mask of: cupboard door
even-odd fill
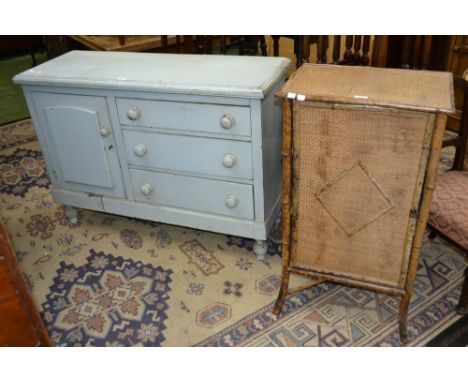
[[[114,196],[123,196],[124,194],[117,150],[111,125],[105,97],[35,92],[33,98],[36,105],[40,120],[40,126],[35,127],[42,130],[44,142],[41,142],[43,150],[47,150],[54,163],[49,164],[49,171],[54,171],[58,182],[57,188]]]

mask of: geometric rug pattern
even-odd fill
[[[272,310],[279,290],[281,269],[280,220],[276,222],[269,239],[268,255],[264,261],[258,261],[252,250],[253,240],[80,209],[78,225],[69,225],[64,216],[63,207],[53,201],[40,149],[30,120],[0,127],[0,164],[11,165],[0,172],[0,213],[10,234],[20,267],[52,340],[58,346],[389,346],[400,346],[397,319],[399,298],[330,283],[320,284],[289,297],[280,316],[273,315]],[[460,251],[438,238],[432,241],[425,240],[408,315],[409,346],[422,346],[459,318],[455,311],[459,297],[466,260]],[[291,279],[291,288],[302,284],[304,279],[296,276]],[[449,166],[449,160],[445,155],[442,160],[443,167]]]
[[[273,303],[256,314],[204,341],[197,345],[203,346],[361,346],[401,346],[398,327],[396,322],[399,304],[398,298],[354,288],[344,287],[334,284],[326,283],[301,292],[288,299],[281,315],[277,318],[272,313]],[[412,345],[423,344],[439,329],[458,317],[452,311],[458,302],[460,291],[458,275],[465,267],[465,260],[455,255],[452,260],[447,259],[447,253],[443,244],[436,242],[426,244],[422,261],[417,272],[418,276],[411,301],[411,307],[408,319],[408,331]]]
[[[163,334],[165,327],[168,293],[170,289],[170,275],[172,271],[109,255],[91,250],[86,263],[78,267],[61,262],[53,283],[50,287],[50,294],[46,296],[46,302],[42,305],[44,319],[47,325],[52,328],[51,337],[56,346],[101,346],[124,345],[128,346],[143,345],[159,346],[165,338]]]
[[[41,152],[27,149],[16,149],[11,155],[0,157],[0,193],[8,194],[23,197],[31,187],[36,186],[44,188],[48,188],[50,183],[42,154]]]

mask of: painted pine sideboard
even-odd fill
[[[254,250],[260,260],[264,257],[267,249],[265,240],[280,210],[281,184],[281,102],[273,96],[283,84],[290,62],[287,58],[264,57],[73,51],[13,77],[13,81],[22,86],[47,165],[53,189],[52,194],[55,201],[64,205],[67,216],[72,224],[77,222],[77,207],[255,239]]]

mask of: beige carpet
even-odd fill
[[[272,233],[266,262],[258,262],[251,249],[252,242],[246,239],[84,210],[80,210],[80,223],[75,226],[69,225],[64,216],[62,207],[51,200],[49,182],[41,153],[30,120],[0,127],[0,212],[10,233],[23,272],[52,339],[57,346],[400,346],[396,320],[399,299],[361,290],[326,283],[288,298],[283,314],[277,318],[271,312],[280,283],[279,221]],[[423,345],[460,317],[453,311],[459,297],[465,260],[459,252],[439,239],[425,244],[409,312],[410,345]],[[444,165],[448,166],[451,159],[444,157]],[[303,280],[294,279],[293,285]]]

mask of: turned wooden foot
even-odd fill
[[[257,260],[262,261],[264,261],[268,248],[268,243],[264,240],[256,240],[253,247],[253,250],[257,257]]]
[[[77,208],[70,206],[64,206],[64,212],[70,224],[74,225],[78,223],[78,212]]]

